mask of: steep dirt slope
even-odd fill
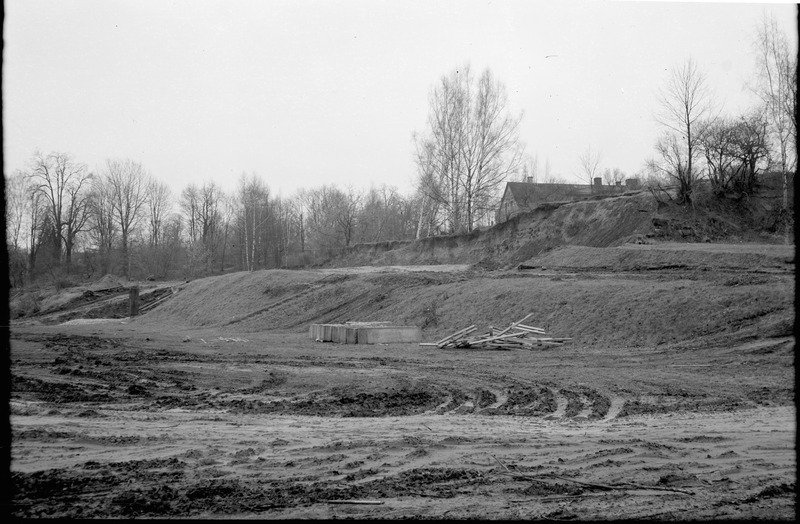
[[[331,264],[339,267],[365,265],[478,263],[490,268],[511,266],[539,253],[563,245],[577,245],[601,247],[617,245],[647,234],[652,228],[652,217],[657,213],[657,203],[647,192],[618,197],[570,203],[551,203],[539,206],[535,211],[519,215],[505,222],[488,229],[475,230],[467,234],[431,237],[414,242],[355,245],[347,255],[333,260]]]
[[[734,200],[706,194],[698,196],[699,204],[684,206],[657,200],[648,192],[627,193],[619,196],[585,201],[541,204],[533,211],[519,215],[505,222],[465,234],[424,238],[417,241],[373,243],[353,246],[347,254],[330,261],[329,265],[341,267],[367,265],[447,264],[459,263],[476,264],[489,269],[510,268],[527,259],[561,246],[609,247],[630,243],[649,243],[671,241],[691,242],[760,243],[784,243],[785,236],[776,223],[780,198],[765,188],[760,195],[741,200]]]

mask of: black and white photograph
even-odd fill
[[[795,207],[798,4],[781,1],[527,0],[4,0],[2,74],[3,172],[6,276],[3,469],[8,480],[0,504],[12,519],[383,520],[796,521],[795,289]]]

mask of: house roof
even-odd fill
[[[519,206],[524,206],[534,202],[542,200],[549,196],[562,195],[578,192],[588,189],[589,187],[577,184],[559,183],[541,183],[519,182],[507,182],[503,197],[503,201],[513,199]]]
[[[538,184],[525,182],[508,182],[503,197],[504,201],[508,195],[519,204],[526,202],[529,196],[533,195],[535,191],[535,186]]]

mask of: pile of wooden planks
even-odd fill
[[[506,328],[498,331],[490,327],[489,331],[479,335],[474,334],[477,330],[476,325],[471,325],[450,335],[435,343],[424,343],[420,345],[435,346],[439,348],[463,348],[500,350],[523,349],[533,349],[548,346],[560,346],[572,340],[568,338],[559,338],[547,337],[545,332],[542,328],[534,327],[524,324],[533,314],[529,314],[522,319],[513,323]]]

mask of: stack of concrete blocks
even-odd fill
[[[348,322],[344,324],[312,324],[310,328],[310,335],[313,340],[323,342],[334,342],[344,344],[377,344],[415,342],[421,342],[421,328],[413,326],[392,326],[390,321],[384,322]]]

